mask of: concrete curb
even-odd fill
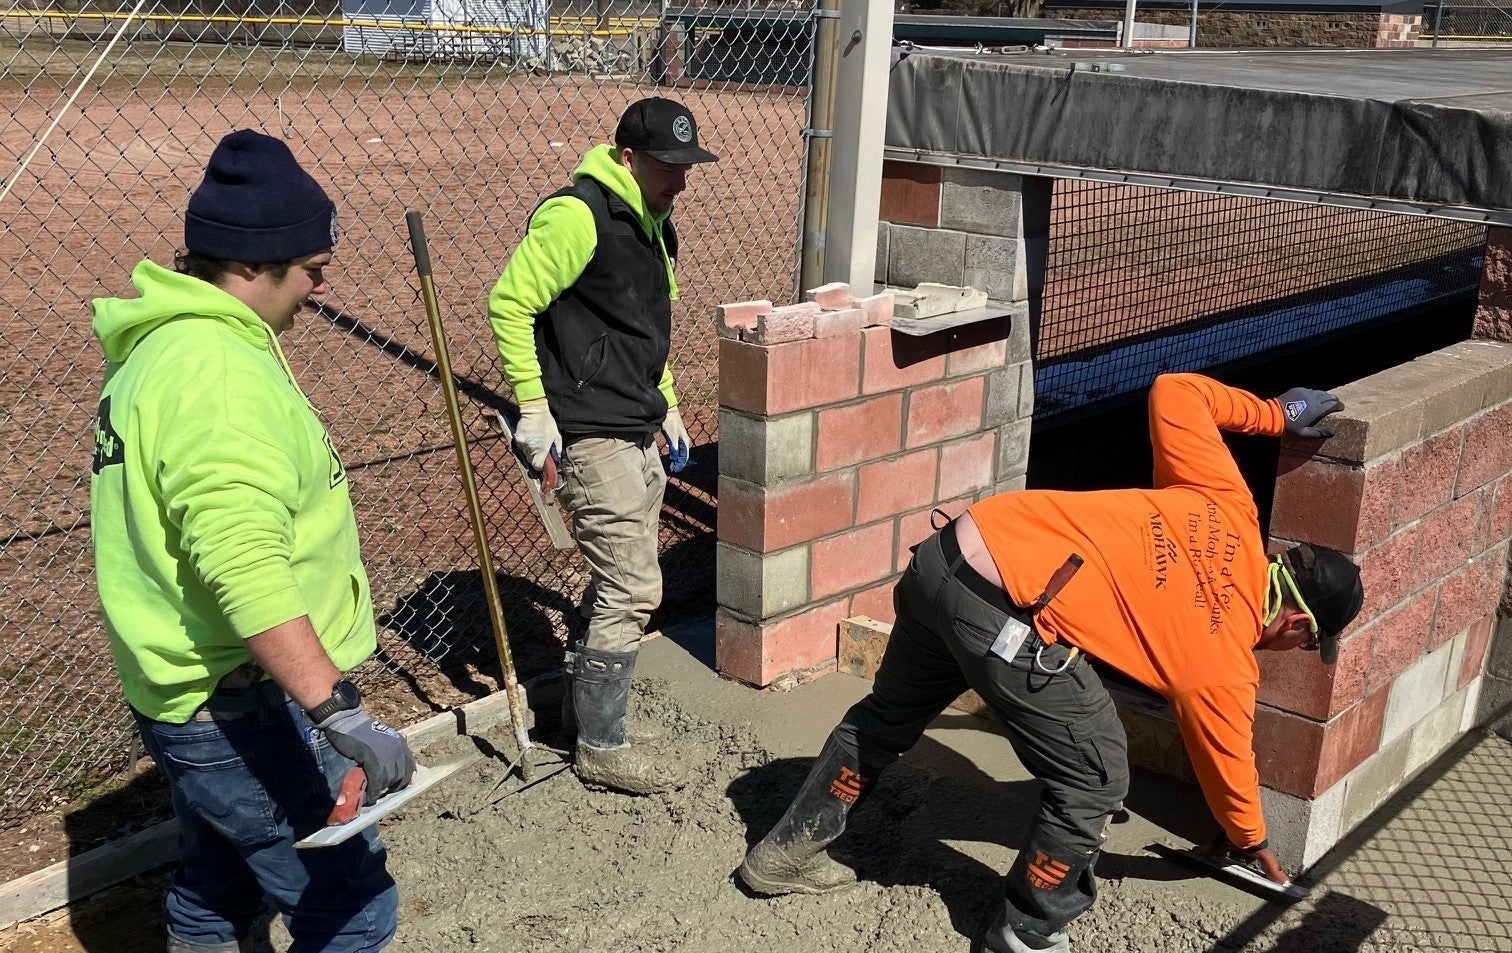
[[[129,836],[69,858],[0,886],[0,931],[43,915],[177,859],[178,821],[171,818]],[[501,691],[400,729],[415,751],[459,736],[475,734],[509,721],[507,694]],[[532,722],[534,708],[561,699],[563,670],[557,669],[521,683],[527,695],[527,718]]]

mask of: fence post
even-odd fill
[[[844,281],[863,291],[874,284],[876,247],[889,81],[889,65],[893,32],[893,4],[887,0],[855,0],[840,4],[839,45],[835,87],[834,133],[832,142],[823,277],[825,281]]]
[[[1433,39],[1431,45],[1434,48],[1438,48],[1441,29],[1444,0],[1439,0],[1435,7],[1434,30]]]

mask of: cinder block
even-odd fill
[[[823,311],[814,318],[814,336],[818,338],[859,335],[865,323],[863,313],[858,307],[839,310]]]
[[[1262,785],[1302,797],[1314,797],[1329,789],[1379,748],[1388,692],[1382,690],[1370,695],[1326,724],[1322,724],[1261,705],[1257,707],[1254,728],[1254,747]]]
[[[1334,392],[1346,403],[1346,410],[1330,416],[1329,423],[1336,431],[1336,435],[1321,442],[1288,437],[1282,439],[1282,447],[1358,465],[1397,451],[1420,440],[1423,415],[1423,402],[1417,394],[1394,392],[1388,382],[1379,382],[1366,387],[1363,382],[1355,382]]]
[[[725,339],[720,341],[719,398],[721,406],[759,416],[773,416],[853,399],[859,393],[861,343],[858,337],[841,336],[781,344],[768,347]]]
[[[920,447],[977,431],[981,428],[985,391],[985,377],[975,376],[951,382],[916,389],[908,395],[905,447],[910,448]]]
[[[1022,419],[997,428],[996,457],[994,480],[998,483],[1017,483],[1020,489],[1028,466],[1032,420]]]
[[[996,370],[987,375],[987,388],[986,405],[983,416],[983,427],[996,427],[1019,419],[1019,389],[1023,371],[1021,365],[1011,365]]]
[[[1261,804],[1271,848],[1286,869],[1295,872],[1301,872],[1321,859],[1345,835],[1340,823],[1346,784],[1340,782],[1315,798],[1301,798],[1265,787],[1261,787]]]
[[[1283,452],[1278,466],[1271,520],[1271,533],[1285,538],[1313,542],[1348,552],[1355,552],[1365,475],[1363,468],[1325,459],[1300,457]]]
[[[970,235],[967,240],[965,254],[964,284],[983,290],[989,298],[1004,301],[1023,301],[1028,299],[1028,285],[1021,240],[1014,238],[1004,238],[992,236]]]
[[[1421,436],[1428,438],[1451,428],[1457,428],[1486,408],[1486,393],[1490,375],[1488,371],[1463,361],[1452,363],[1420,358],[1413,362],[1439,377],[1438,386],[1429,393],[1425,402]]]
[[[876,263],[874,267],[874,280],[876,284],[885,285],[889,283],[888,268],[890,249],[890,240],[891,226],[884,222],[879,222],[877,229],[877,246]]]
[[[1021,315],[1015,314],[1010,319],[1009,349],[1006,358],[1006,363],[1010,364],[1027,363],[1032,360],[1031,322],[1028,314]]]
[[[1451,573],[1441,584],[1434,633],[1429,646],[1435,646],[1455,637],[1486,616],[1495,613],[1502,592],[1506,564],[1505,549],[1499,548],[1483,554]]]
[[[992,484],[994,475],[996,435],[991,431],[942,446],[941,451],[938,497],[946,500],[961,497],[974,498],[977,493]]]
[[[1454,680],[1449,687],[1452,691],[1462,689],[1473,681],[1487,672],[1486,662],[1495,630],[1495,616],[1489,614],[1466,630],[1462,649],[1457,665],[1451,666],[1450,675]]]
[[[942,379],[945,375],[946,357],[942,354],[915,360],[901,347],[907,343],[906,336],[898,335],[887,327],[864,328],[862,335],[862,379],[861,392],[868,395],[913,387]]]
[[[850,285],[845,282],[832,282],[807,291],[804,296],[806,300],[815,304],[825,310],[842,310],[852,308],[855,300]]]
[[[894,310],[894,296],[890,293],[884,292],[872,296],[856,299],[856,306],[863,312],[863,323],[865,327],[882,326],[891,326]]]
[[[815,599],[857,589],[876,582],[892,574],[895,527],[891,519],[817,540],[810,544],[810,587]]]
[[[796,304],[780,307],[759,315],[754,331],[743,331],[743,337],[755,344],[769,346],[806,340],[815,336],[815,323],[821,309],[814,302],[802,302]]]
[[[769,486],[814,472],[814,415],[808,411],[770,418],[754,418],[726,408],[720,408],[720,435],[719,474],[762,486]]]
[[[1512,306],[1481,303],[1477,308],[1474,319],[1472,332],[1476,339],[1488,339],[1498,341],[1512,341]]]
[[[886,456],[901,450],[903,435],[902,420],[903,394],[894,392],[863,400],[859,402],[820,410],[817,415],[816,468],[822,472]]]
[[[1449,665],[1454,649],[1453,644],[1445,644],[1422,658],[1399,675],[1390,685],[1382,726],[1381,743],[1388,744],[1404,734],[1441,703],[1447,696]]]
[[[1357,558],[1361,571],[1361,580],[1365,596],[1359,618],[1363,621],[1379,617],[1406,598],[1415,588],[1413,584],[1413,570],[1418,544],[1417,527],[1409,527],[1398,532]]]
[[[1459,470],[1465,428],[1460,426],[1439,433],[1420,443],[1406,448],[1402,454],[1400,468],[1405,478],[1400,480],[1390,525],[1399,527],[1419,518],[1452,499]]]
[[[1337,662],[1332,666],[1322,664],[1316,652],[1255,652],[1260,671],[1260,679],[1257,697],[1261,703],[1318,721],[1326,721],[1363,699],[1371,663],[1373,642],[1380,623],[1376,621],[1351,631],[1341,640]]]
[[[1512,470],[1512,402],[1505,402],[1470,420],[1466,427],[1461,469],[1455,489],[1455,496],[1463,496],[1507,473]]]
[[[1409,778],[1435,759],[1459,737],[1461,724],[1464,718],[1467,693],[1462,690],[1456,692],[1414,727],[1407,738],[1407,758],[1403,767],[1404,779]]]
[[[719,479],[718,540],[758,553],[771,553],[845,529],[851,525],[855,494],[854,475],[848,472],[823,475],[810,481],[783,486],[766,488],[725,477]]]
[[[797,672],[820,673],[826,665],[833,670],[837,647],[838,625],[847,614],[848,600],[841,599],[802,610],[784,618],[758,623],[738,617],[722,609],[716,612],[715,640],[716,668],[723,674],[759,687],[766,687],[786,675]]]
[[[1026,361],[1022,366],[1022,371],[1019,395],[1019,418],[1026,420],[1031,419],[1034,413],[1035,392],[1034,387],[1034,368],[1031,362]]]
[[[940,226],[979,234],[1018,237],[1022,228],[1022,178],[1010,173],[962,167],[943,168],[940,192]]]
[[[761,554],[721,542],[716,544],[716,580],[718,604],[741,616],[759,620],[777,616],[809,602],[809,556],[807,547],[801,545],[773,553]]]
[[[1506,539],[1512,532],[1512,474],[1501,478],[1486,487],[1475,534],[1474,551],[1481,552]]]
[[[1350,773],[1345,780],[1345,796],[1341,821],[1343,829],[1350,830],[1362,822],[1381,804],[1401,787],[1405,781],[1409,751],[1409,739],[1403,738],[1383,748]]]
[[[874,522],[931,504],[935,501],[938,461],[938,450],[931,447],[886,460],[865,464],[858,469],[858,490],[855,522],[859,525]]]
[[[1423,518],[1413,530],[1419,539],[1412,570],[1414,588],[1421,588],[1459,568],[1470,558],[1483,492],[1478,490],[1472,495],[1463,497],[1450,504],[1440,507]]]
[[[866,615],[854,614],[840,623],[837,665],[838,671],[869,680],[874,677],[891,634],[892,626],[890,622],[881,621]]]
[[[1374,632],[1373,658],[1370,667],[1366,691],[1372,692],[1387,685],[1399,674],[1412,666],[1424,655],[1433,626],[1433,620],[1437,604],[1438,585],[1417,593],[1383,617]]]
[[[893,602],[893,591],[898,580],[897,575],[891,575],[880,584],[858,591],[851,596],[850,612],[852,616],[867,616],[880,622],[890,624],[896,620]]]
[[[717,311],[716,320],[719,336],[739,340],[742,331],[754,331],[760,316],[773,310],[773,304],[768,300],[758,300],[719,305]]]
[[[887,284],[912,287],[921,283],[932,282],[958,286],[964,283],[966,233],[941,229],[929,229],[893,224],[889,229]]]

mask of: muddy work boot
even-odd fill
[[[578,650],[573,661],[572,694],[577,733],[574,773],[587,785],[640,795],[658,793],[682,787],[686,782],[683,772],[647,746],[632,746],[627,738],[625,720],[636,654],[602,651],[584,647]]]
[[[738,871],[739,878],[752,892],[766,897],[792,893],[819,894],[856,883],[855,871],[831,858],[825,848],[843,833],[848,812],[872,781],[859,774],[859,762],[831,734],[786,813],[768,835],[748,852]]]

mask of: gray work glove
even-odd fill
[[[345,757],[359,764],[367,778],[367,784],[364,805],[372,805],[380,796],[407,787],[415,770],[415,761],[405,738],[392,728],[376,721],[360,707],[335,714],[315,725],[323,732],[334,749]]]
[[[524,402],[520,406],[520,418],[515,431],[515,444],[536,473],[543,473],[548,454],[559,460],[563,439],[561,433],[550,411],[547,400],[543,398]]]
[[[689,460],[689,452],[691,445],[691,439],[677,407],[669,407],[661,428],[662,435],[667,444],[669,456],[667,470],[672,473],[680,473],[686,466]]]
[[[1317,422],[1328,414],[1344,409],[1344,404],[1335,396],[1325,391],[1297,387],[1290,389],[1278,397],[1285,419],[1285,429],[1290,434],[1306,438],[1317,439],[1332,437],[1336,431],[1330,426],[1317,426]]]

